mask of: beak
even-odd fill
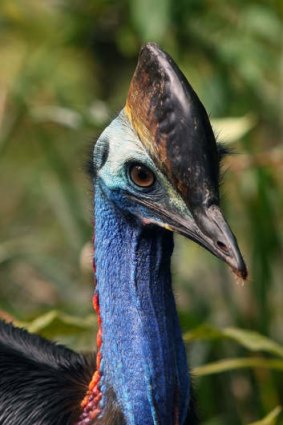
[[[217,205],[213,205],[207,208],[201,208],[193,212],[194,217],[186,219],[178,215],[172,216],[168,224],[171,229],[194,241],[205,248],[217,257],[227,263],[235,274],[242,279],[245,280],[248,274],[246,265],[244,261],[236,239],[224,217],[220,209]]]
[[[214,204],[208,207],[195,207],[193,210],[186,207],[187,213],[184,209],[172,208],[172,204],[165,200],[162,204],[153,202],[148,199],[143,199],[132,194],[129,198],[140,204],[153,212],[156,219],[149,218],[142,221],[146,224],[153,224],[158,225],[168,230],[178,233],[195,242],[229,265],[235,275],[243,280],[247,280],[248,272],[236,239],[224,217],[218,205]]]

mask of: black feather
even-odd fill
[[[218,155],[219,163],[227,156],[233,154],[233,149],[224,144],[220,142],[218,142],[217,145]]]
[[[94,144],[90,145],[88,153],[85,168],[87,173],[89,175],[92,180],[96,178],[97,173],[103,166],[107,160],[109,153],[109,144],[108,140],[104,140],[104,142],[101,146],[101,148],[97,150],[96,155],[96,157],[93,156]]]
[[[76,353],[61,345],[57,345],[37,336],[0,321],[0,425],[73,425],[79,417],[80,411],[80,404],[85,394],[92,376],[95,370],[95,355],[85,356]]]
[[[193,378],[191,372],[190,375],[191,382],[190,393],[190,399],[188,413],[186,420],[184,424],[185,425],[200,425],[201,422],[200,421],[197,406],[192,379]]]
[[[86,174],[91,178],[92,182],[93,180],[96,176],[96,167],[94,166],[93,155],[94,143],[92,142],[88,147],[86,154],[86,159],[84,162],[84,167]]]

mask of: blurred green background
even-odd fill
[[[283,404],[283,329],[283,217],[283,148],[283,2],[279,0],[177,0],[87,0],[0,0],[0,315],[27,326],[31,330],[81,349],[91,349],[95,344],[95,317],[92,311],[91,298],[93,287],[91,268],[92,204],[91,186],[84,171],[92,142],[111,119],[123,107],[140,46],[145,40],[156,41],[173,56],[199,95],[211,116],[218,139],[232,147],[236,154],[225,160],[222,205],[243,250],[250,272],[250,278],[244,287],[238,284],[225,266],[193,243],[177,238],[174,265],[175,290],[191,366],[195,371],[195,382],[200,411],[205,425],[244,425],[266,417],[262,424],[283,423],[277,407]]]

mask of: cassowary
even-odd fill
[[[194,410],[190,377],[171,284],[170,260],[173,249],[173,232],[179,233],[201,245],[228,264],[237,275],[245,280],[247,271],[235,238],[223,216],[219,207],[219,170],[222,151],[217,144],[205,109],[185,77],[171,58],[155,44],[149,43],[142,48],[124,108],[100,136],[94,147],[92,162],[94,197],[94,260],[97,285],[94,296],[94,306],[98,315],[97,354],[84,356],[3,322],[0,326],[0,425],[193,425],[198,423]]]

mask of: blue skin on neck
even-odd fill
[[[119,209],[109,198],[101,188],[100,183],[95,184],[95,255],[97,284],[102,322],[102,357],[101,368],[102,376],[101,389],[104,394],[104,402],[107,403],[107,388],[112,387],[125,417],[127,425],[182,425],[187,414],[189,397],[189,375],[185,350],[181,335],[171,283],[170,260],[173,248],[173,238],[171,233],[155,226],[147,228],[137,219]]]

